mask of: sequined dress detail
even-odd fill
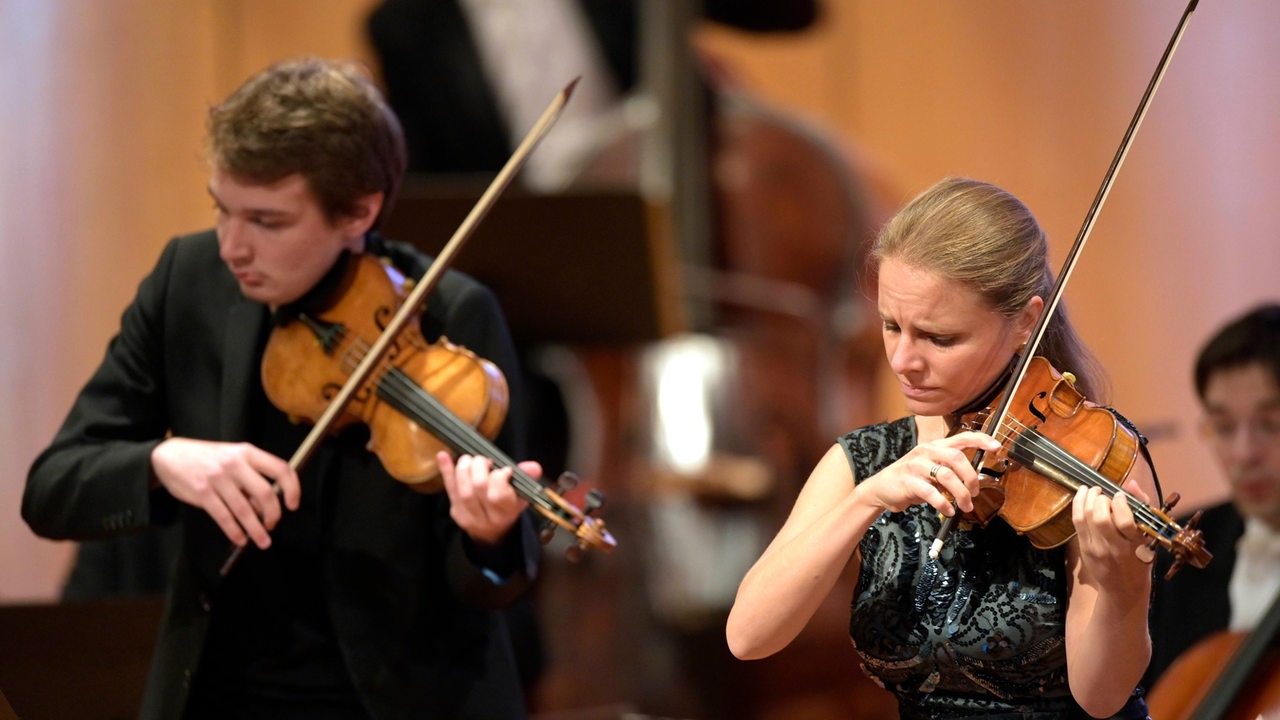
[[[1064,634],[1066,586],[1064,550],[1038,550],[997,518],[985,528],[960,528],[951,533],[938,561],[928,559],[928,549],[941,523],[936,509],[918,504],[902,512],[881,514],[861,541],[861,572],[852,602],[850,635],[866,673],[898,698],[902,718],[1013,717],[1043,719],[1088,717],[1072,699],[1067,680]],[[918,441],[913,417],[858,429],[839,438],[858,482],[874,474],[908,452]]]

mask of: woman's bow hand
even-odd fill
[[[918,445],[901,458],[861,484],[879,506],[891,511],[900,511],[912,505],[926,503],[948,517],[956,512],[952,500],[964,512],[973,510],[973,497],[978,493],[978,475],[964,451],[970,449],[992,452],[1000,448],[999,443],[987,434],[971,431],[967,431]]]

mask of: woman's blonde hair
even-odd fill
[[[984,297],[994,310],[1009,318],[1015,316],[1036,295],[1047,301],[1053,285],[1053,273],[1049,265],[1047,239],[1029,209],[1013,195],[993,185],[966,178],[946,178],[920,194],[886,224],[873,243],[870,256],[876,268],[886,259],[893,259],[961,283]],[[1059,304],[1035,353],[1043,356],[1057,369],[1074,373],[1079,391],[1096,402],[1105,380],[1101,368],[1079,338],[1066,316],[1065,309]]]

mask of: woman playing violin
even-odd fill
[[[1039,550],[998,518],[984,525],[959,523],[936,560],[928,555],[943,515],[972,510],[979,479],[969,456],[997,451],[1002,442],[980,431],[955,431],[954,417],[1001,385],[1039,318],[1052,283],[1045,238],[1026,206],[1005,191],[973,180],[947,179],[919,195],[885,226],[873,246],[885,351],[911,416],[849,432],[840,438],[814,468],[783,527],[741,583],[725,632],[732,652],[741,659],[763,658],[787,646],[799,633],[849,565],[857,575],[849,632],[865,671],[897,697],[902,718],[1016,717],[1020,718],[1145,717],[1138,683],[1150,655],[1147,615],[1151,567],[1138,556],[1146,541],[1122,492],[1111,498],[1097,488],[1081,488],[1070,502],[1075,536],[1055,549]],[[1064,314],[1054,316],[1039,350],[1054,367],[1072,370],[1086,396],[1096,388],[1089,358]],[[1145,502],[1150,470],[1140,459],[1126,477],[1123,488]]]
[[[144,703],[144,718],[523,718],[521,693],[502,616],[496,611],[526,588],[536,568],[538,545],[524,506],[507,481],[511,469],[494,470],[485,458],[438,456],[445,493],[422,493],[388,475],[367,447],[369,428],[356,424],[326,438],[298,472],[287,461],[309,430],[270,405],[259,368],[274,321],[288,310],[325,302],[346,259],[361,252],[385,255],[411,278],[423,274],[427,258],[374,232],[399,188],[406,158],[399,124],[371,82],[354,67],[317,60],[278,63],[253,77],[210,112],[208,138],[216,228],[171,240],[123,314],[121,328],[56,436],[29,471],[22,516],[39,535],[57,539],[88,539],[174,523],[182,525],[183,543]],[[452,272],[441,280],[420,320],[425,337],[444,336],[495,362],[509,380],[519,378],[505,321],[492,294],[473,280]],[[518,429],[509,422],[496,442],[518,458]],[[251,548],[224,577],[222,570],[232,545]],[[512,387],[510,414],[519,416],[520,393]],[[536,477],[536,464],[521,465]]]

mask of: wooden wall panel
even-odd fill
[[[51,597],[61,580],[70,546],[36,540],[17,518],[23,478],[35,452],[50,439],[74,395],[98,361],[123,308],[166,237],[207,216],[198,138],[211,68],[207,3],[98,2],[22,2],[5,4],[0,27],[0,85],[7,100],[0,109],[4,161],[0,163],[0,234],[4,334],[14,339],[4,351],[1,445],[12,479],[0,487],[0,510],[11,522],[0,523],[0,601]]]

